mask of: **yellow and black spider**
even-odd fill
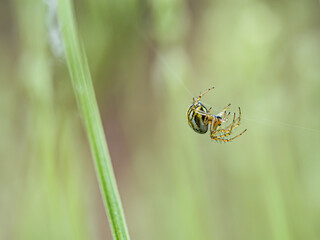
[[[221,112],[216,115],[210,114],[211,107],[209,110],[200,102],[201,97],[215,87],[211,87],[198,96],[197,100],[193,99],[193,104],[188,108],[187,113],[187,117],[189,125],[194,131],[198,133],[203,134],[207,132],[210,126],[210,137],[214,140],[225,142],[229,142],[240,136],[247,131],[247,129],[235,136],[231,138],[225,138],[231,135],[232,131],[240,125],[241,117],[241,111],[239,106],[239,115],[236,120],[236,115],[234,112],[233,122],[232,120],[231,124],[224,128],[221,127],[221,124],[227,122],[229,119],[230,113],[225,112],[227,111],[231,104],[224,108]]]

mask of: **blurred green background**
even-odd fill
[[[137,0],[76,0],[75,8],[79,29],[89,61],[97,97],[131,238],[143,240],[199,239],[222,240],[320,240],[320,49],[320,3],[315,0],[293,1],[233,0],[229,1]],[[100,195],[88,144],[78,112],[64,58],[55,11],[55,0],[42,1],[34,0],[15,1],[1,0],[0,21],[0,105],[1,109],[0,128],[0,239],[42,239],[111,239],[108,223]],[[194,97],[211,86],[216,86],[203,100],[207,107],[213,106],[212,113],[218,113],[230,102],[232,112],[242,107],[243,119],[238,131],[248,128],[248,132],[231,143],[220,144],[211,140],[209,136],[196,134],[187,124],[186,110]]]

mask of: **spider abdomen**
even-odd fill
[[[189,125],[195,132],[202,134],[206,133],[208,130],[208,123],[205,123],[205,115],[203,114],[207,113],[207,109],[206,108],[203,104],[199,102],[197,105],[192,104],[188,109],[187,112],[187,117]]]

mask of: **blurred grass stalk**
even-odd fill
[[[118,190],[106,141],[96,100],[88,64],[85,53],[80,43],[77,32],[75,20],[73,13],[73,5],[71,0],[59,0],[58,7],[59,20],[62,28],[62,35],[65,47],[65,52],[72,83],[80,111],[85,124],[88,136],[99,181],[111,227],[112,232],[114,239],[129,239],[129,236]]]
[[[19,37],[19,45],[21,52],[19,61],[18,76],[23,89],[27,96],[23,108],[27,114],[22,118],[26,125],[26,132],[22,132],[21,139],[24,144],[22,156],[25,163],[15,170],[20,181],[24,179],[24,172],[26,172],[25,184],[19,186],[17,214],[13,230],[4,230],[5,234],[10,234],[4,239],[78,239],[88,239],[88,233],[85,222],[82,217],[84,211],[80,185],[83,189],[78,167],[73,167],[78,159],[74,153],[72,128],[75,124],[66,124],[67,115],[62,113],[61,108],[56,109],[52,74],[54,70],[49,61],[50,57],[47,44],[46,13],[45,4],[41,4],[36,0],[15,1],[15,7]],[[65,175],[57,169],[62,166],[67,166]],[[60,122],[65,130],[61,136],[59,132]],[[71,164],[73,168],[68,167]]]
[[[179,111],[186,108],[185,102],[177,100],[184,97],[182,95],[188,93],[185,84],[192,74],[190,61],[183,45],[187,37],[187,31],[190,29],[186,1],[174,0],[169,2],[156,1],[152,1],[151,5],[153,20],[152,31],[156,44],[156,56],[154,66],[155,75],[163,82],[166,90],[167,107],[165,116],[171,116],[167,124],[168,132],[173,134],[169,138],[164,147],[169,153],[165,158],[165,167],[171,171],[170,179],[170,184],[174,187],[175,191],[174,198],[171,200],[174,206],[172,210],[165,214],[169,215],[170,223],[166,226],[170,229],[172,239],[182,239],[186,240],[201,239],[222,239],[217,231],[214,217],[210,216],[211,209],[208,191],[209,187],[205,177],[205,173],[201,162],[202,154],[193,138],[191,139],[184,134],[186,125],[180,123],[185,121],[185,115],[184,110]],[[167,193],[169,189],[166,187],[162,190]],[[171,207],[169,202],[167,208]]]
[[[15,5],[17,11],[21,50],[21,54],[19,66],[19,77],[24,88],[28,96],[29,104],[26,108],[28,113],[27,120],[28,127],[26,129],[32,130],[26,132],[26,139],[28,151],[24,158],[29,161],[27,171],[26,188],[22,190],[21,213],[22,216],[18,218],[18,230],[14,234],[17,239],[40,239],[39,235],[47,239],[56,236],[55,229],[60,227],[61,213],[57,204],[58,188],[54,163],[56,157],[54,149],[55,130],[51,70],[47,61],[45,26],[44,22],[45,16],[45,7],[31,0],[22,3],[17,1]],[[32,35],[30,32],[30,26],[32,26]],[[40,211],[37,209],[45,209],[45,211]]]

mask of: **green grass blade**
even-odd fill
[[[118,190],[106,141],[97,104],[93,86],[89,69],[85,53],[78,37],[75,20],[73,13],[73,6],[71,0],[59,0],[58,12],[60,21],[68,66],[71,77],[72,83],[77,100],[85,125],[88,136],[99,181],[101,190],[109,219],[114,239],[130,239],[128,232],[124,215]]]

